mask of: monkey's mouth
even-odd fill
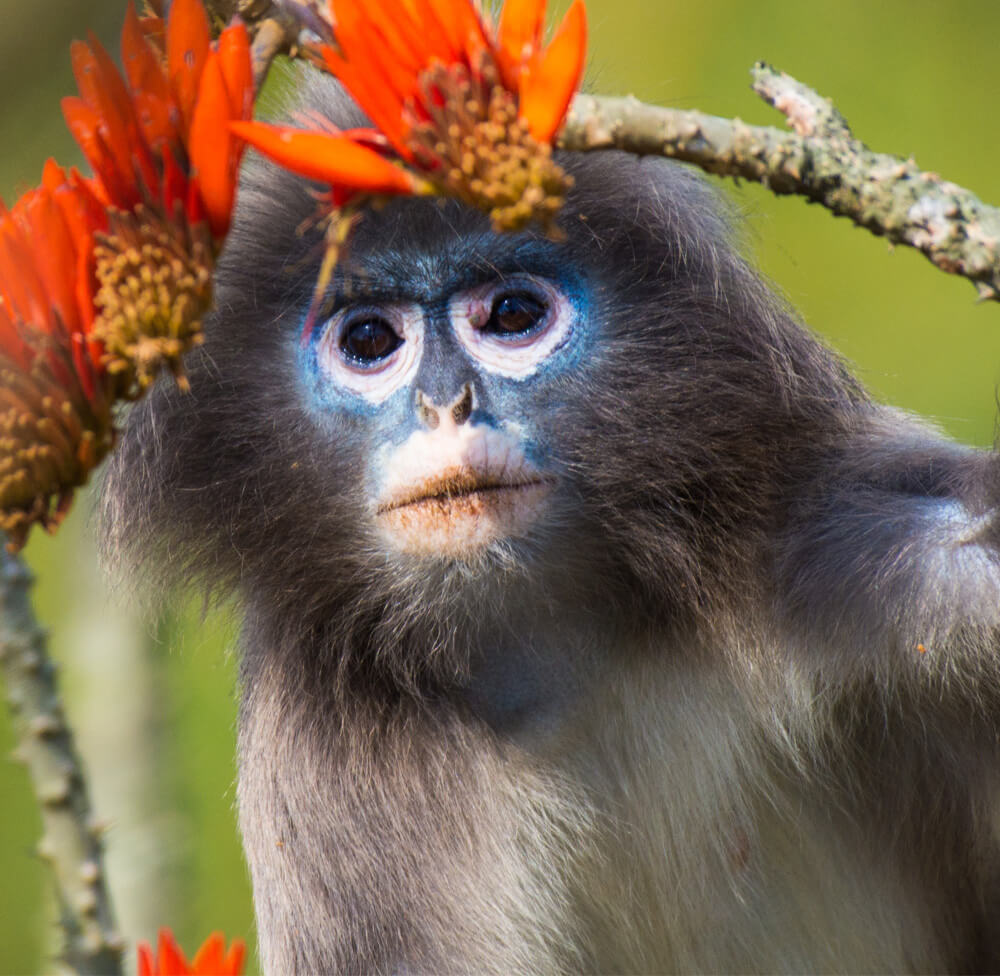
[[[377,507],[379,526],[397,548],[414,554],[459,556],[472,553],[501,538],[522,535],[536,517],[554,483],[533,471],[523,470],[509,476],[497,475],[465,467],[439,473],[420,482],[395,491]]]
[[[444,505],[459,503],[470,496],[487,495],[498,492],[513,492],[549,484],[543,478],[530,475],[509,479],[505,479],[484,474],[468,469],[459,469],[428,479],[420,484],[396,493],[395,497],[380,505],[377,511],[380,516],[402,508],[426,503]]]

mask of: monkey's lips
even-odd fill
[[[412,554],[457,556],[468,555],[500,539],[523,534],[535,519],[553,484],[533,471],[523,469],[512,475],[497,475],[467,467],[457,467],[439,473],[416,484],[394,492],[378,506],[377,515],[380,526],[397,548]]]

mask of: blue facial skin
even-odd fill
[[[307,343],[300,346],[298,358],[308,410],[321,421],[339,418],[371,434],[379,457],[384,457],[422,426],[415,407],[417,390],[439,406],[452,402],[467,382],[473,386],[476,406],[468,422],[495,427],[516,424],[520,431],[522,447],[530,461],[544,467],[544,448],[534,419],[550,414],[563,376],[570,374],[594,345],[591,290],[583,275],[569,267],[557,244],[543,240],[487,237],[488,252],[474,247],[485,238],[467,242],[460,239],[437,255],[421,254],[419,262],[407,261],[401,254],[389,267],[385,253],[379,253],[375,266],[368,271],[364,257],[353,256],[351,270],[358,273],[350,298],[345,297],[345,281],[340,275]],[[464,349],[453,331],[447,310],[453,294],[479,285],[500,281],[514,274],[526,274],[555,283],[576,310],[568,338],[525,378],[510,378],[490,372]],[[424,319],[424,349],[413,379],[380,403],[373,403],[341,387],[321,369],[317,355],[327,321],[341,306],[362,304],[374,308],[389,302],[414,302],[422,308]]]
[[[539,469],[558,475],[554,453],[544,440],[558,433],[556,417],[566,384],[579,382],[580,366],[592,356],[604,316],[595,315],[594,285],[549,241],[498,238],[490,234],[478,255],[473,242],[457,241],[452,253],[429,259],[425,251],[409,261],[382,253],[378,264],[366,273],[348,298],[340,281],[306,345],[298,342],[298,360],[305,404],[317,423],[327,428],[334,443],[344,433],[367,444],[362,462],[369,500],[378,499],[386,462],[404,441],[423,426],[415,406],[417,389],[439,406],[454,401],[466,382],[473,385],[476,405],[467,423],[506,430],[516,435],[526,458]],[[469,354],[455,335],[449,317],[449,302],[456,293],[516,274],[527,274],[556,284],[576,312],[566,339],[525,378],[511,378],[491,373]],[[424,351],[412,379],[378,404],[341,387],[320,368],[317,355],[328,319],[348,303],[375,307],[381,302],[413,302],[422,309],[424,321]],[[519,640],[510,646],[490,648],[474,659],[467,685],[455,691],[494,729],[512,734],[528,724],[544,724],[575,699],[564,667],[550,674],[551,655],[539,651],[533,640]]]

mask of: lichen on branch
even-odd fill
[[[777,195],[800,195],[895,243],[916,248],[940,269],[972,280],[983,299],[1000,300],[1000,209],[985,203],[968,190],[918,166],[913,160],[873,151],[854,136],[842,115],[825,99],[790,76],[759,62],[752,70],[754,91],[785,115],[793,131],[746,124],[740,120],[645,104],[632,97],[576,96],[560,139],[560,147],[578,152],[614,148],[640,155],[661,155],[695,164],[709,173],[762,183]]]

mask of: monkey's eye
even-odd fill
[[[372,317],[355,321],[347,325],[341,339],[341,348],[345,355],[360,365],[366,366],[384,359],[393,353],[403,342],[389,323],[380,318]]]
[[[407,382],[414,374],[422,354],[424,325],[421,308],[410,304],[386,304],[348,307],[335,313],[318,333],[315,349],[315,361],[324,382],[330,382],[373,403],[380,403]]]
[[[543,324],[549,310],[548,305],[533,295],[524,293],[497,296],[493,303],[488,320],[482,325],[480,330],[502,336],[521,336],[529,333]]]
[[[524,378],[534,373],[541,363],[569,341],[577,315],[576,308],[566,293],[554,281],[526,274],[520,274],[455,295],[451,300],[449,312],[455,334],[467,351],[491,371],[513,378]]]

